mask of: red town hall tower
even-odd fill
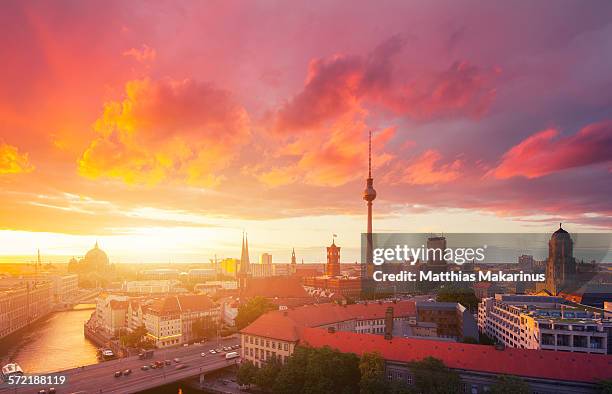
[[[341,275],[340,264],[340,247],[336,246],[334,240],[331,246],[327,247],[327,256],[326,275],[332,277],[339,276]]]

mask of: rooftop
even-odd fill
[[[301,330],[306,327],[318,327],[343,321],[354,320],[384,319],[387,307],[393,307],[395,316],[416,316],[415,302],[411,301],[401,301],[396,303],[389,302],[379,303],[355,304],[343,306],[331,303],[310,305],[282,311],[274,311],[266,313],[240,332],[244,334],[260,336],[290,341],[297,341],[300,337]]]
[[[497,351],[494,346],[477,345],[408,338],[395,338],[388,340],[378,335],[343,332],[330,333],[320,328],[303,328],[300,338],[304,343],[314,347],[328,346],[334,349],[359,355],[366,352],[378,352],[386,360],[408,363],[432,356],[441,360],[450,368],[463,370],[565,381],[587,382],[592,383],[605,379],[609,379],[612,368],[612,356],[595,354],[575,353],[508,348]]]

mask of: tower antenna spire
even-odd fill
[[[369,168],[368,177],[371,178],[372,178],[371,173],[371,142],[372,132],[373,131],[369,130],[369,140],[368,159],[368,170]]]

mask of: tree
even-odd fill
[[[311,348],[298,346],[286,363],[282,365],[276,377],[276,381],[272,388],[272,392],[276,394],[324,394],[328,393],[349,394],[359,392],[360,373],[359,366],[359,358],[353,353],[344,353],[328,348]]]
[[[125,332],[125,331],[120,334],[120,340],[121,344],[125,347],[134,347],[149,348],[151,343],[145,339],[146,333],[147,335],[147,330],[143,324],[142,326],[138,327],[131,332]]]
[[[473,289],[465,288],[461,288],[454,286],[445,286],[439,290],[438,295],[437,293],[436,301],[441,302],[454,302],[459,303],[471,311],[475,311],[477,309],[479,301],[474,292]]]
[[[376,394],[385,392],[388,389],[384,374],[385,367],[383,358],[377,353],[364,353],[360,359],[359,368],[361,377],[360,378],[360,394]]]
[[[458,374],[445,366],[441,360],[432,357],[428,357],[420,361],[410,363],[410,368],[414,376],[415,386],[417,391],[422,393],[441,394],[454,394],[460,391],[460,378]]]
[[[346,394],[359,392],[360,371],[359,370],[359,359],[355,354],[349,353],[344,353],[326,347],[310,350],[308,361],[305,372],[305,382],[302,392],[314,394],[317,393],[333,393]]]
[[[237,380],[238,384],[242,385],[246,385],[253,384],[255,380],[255,376],[257,375],[258,369],[251,361],[248,360],[241,363],[237,373]]]
[[[271,391],[279,374],[282,367],[280,360],[275,357],[269,358],[257,372],[254,379],[254,382],[257,386],[266,391]]]
[[[599,382],[598,385],[600,390],[602,394],[612,394],[612,379],[608,379],[610,380],[604,380]]]
[[[501,375],[497,377],[496,382],[492,386],[490,391],[494,394],[530,394],[529,386],[526,382],[519,378],[515,376],[505,375]]]
[[[235,320],[236,326],[238,330],[240,330],[249,325],[263,314],[271,310],[276,309],[276,306],[263,297],[259,296],[251,299],[246,303],[242,305],[238,308],[238,313]]]
[[[306,376],[305,372],[307,367],[310,350],[309,348],[301,347],[296,347],[293,354],[288,359],[286,363],[280,371],[273,388],[273,392],[279,394],[290,394],[301,393],[305,383]]]
[[[197,339],[202,339],[206,337],[210,337],[215,336],[217,327],[214,321],[209,317],[202,317],[195,320],[192,324],[192,331]]]

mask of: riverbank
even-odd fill
[[[13,334],[0,341],[0,358],[4,364],[10,361],[19,363],[26,373],[45,373],[77,367],[98,362],[96,345],[84,337],[83,326],[91,314],[91,310],[77,310],[57,312],[51,314],[31,325],[26,329]]]

